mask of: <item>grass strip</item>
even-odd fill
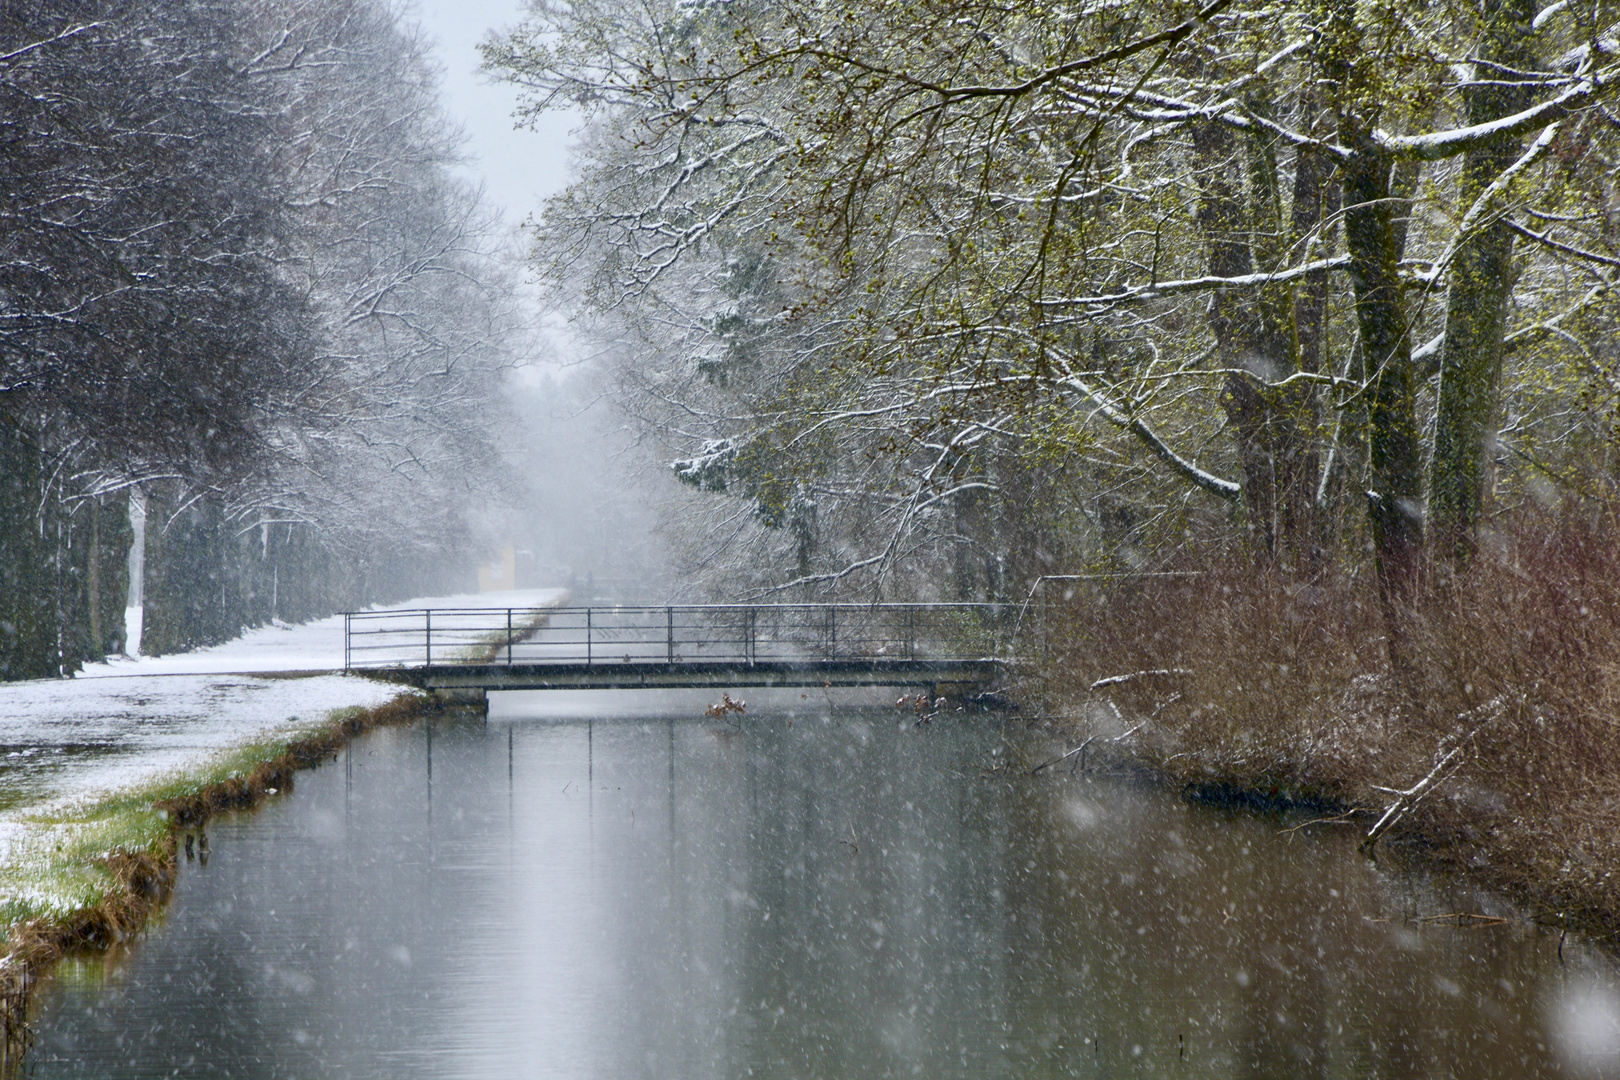
[[[170,778],[63,811],[23,818],[30,832],[14,844],[7,867],[0,869],[0,923],[4,928],[4,955],[0,957],[0,1077],[14,1074],[31,1040],[26,1020],[31,992],[43,974],[71,951],[108,949],[140,931],[171,895],[178,871],[178,843],[183,834],[200,829],[213,814],[256,808],[273,795],[290,791],[297,771],[321,764],[367,730],[410,722],[442,707],[429,696],[409,691],[377,707],[334,710],[319,728],[296,736],[244,745],[215,759],[198,772]]]
[[[498,662],[504,652],[514,645],[524,643],[549,626],[552,609],[562,605],[560,599],[550,605],[526,611],[524,619],[509,628],[492,630],[480,635],[467,645],[457,650],[455,657],[459,661],[483,664],[492,664]]]

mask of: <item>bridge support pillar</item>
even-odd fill
[[[436,703],[446,708],[466,709],[485,714],[488,712],[488,692],[481,688],[441,688],[428,691]]]

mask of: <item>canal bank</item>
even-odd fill
[[[199,838],[207,857],[206,823],[217,813],[255,809],[271,797],[292,792],[297,771],[313,767],[368,730],[413,721],[441,707],[425,694],[401,693],[382,705],[333,710],[320,724],[301,726],[301,734],[242,745],[198,768],[141,786],[120,788],[118,794],[52,812],[39,811],[25,816],[0,876],[5,896],[5,953],[0,959],[0,1021],[4,1026],[0,1066],[14,1067],[26,1053],[30,1040],[27,1018],[34,986],[65,956],[81,950],[108,950],[133,938],[169,899],[179,876],[178,850],[183,837],[188,858]]]
[[[1430,759],[1409,744],[1382,747],[1389,758],[1405,757],[1408,763],[1395,787],[1368,779],[1361,769],[1336,768],[1333,761],[1288,756],[1289,748],[1259,740],[1193,749],[1169,724],[1125,723],[1105,705],[1082,719],[1072,714],[1056,724],[1068,734],[1062,757],[1071,750],[1088,755],[1094,769],[1136,775],[1198,802],[1259,813],[1302,814],[1293,827],[1305,832],[1342,832],[1352,837],[1362,855],[1374,863],[1413,873],[1442,873],[1501,896],[1538,923],[1565,933],[1582,935],[1610,955],[1620,956],[1620,882],[1616,882],[1616,835],[1606,831],[1614,809],[1598,783],[1591,784],[1589,800],[1576,807],[1549,805],[1541,820],[1504,813],[1509,802],[1493,788],[1468,777],[1446,745]],[[1548,786],[1546,804],[1555,804],[1556,787]],[[1538,794],[1533,786],[1518,793],[1533,798]]]
[[[1615,949],[1620,941],[1620,579],[1610,547],[1578,532],[1532,543],[1528,539],[1475,565],[1468,578],[1426,591],[1405,614],[1395,643],[1373,575],[1321,571],[1307,580],[1238,556],[1201,559],[1198,572],[1121,579],[1041,610],[1043,696],[1074,747],[1124,754],[1175,787],[1257,805],[1306,804],[1317,807],[1310,830],[1340,831],[1365,839],[1384,828],[1373,850],[1379,859],[1451,871],[1510,896],[1549,925],[1590,934]]]
[[[87,667],[76,679],[0,684],[0,924],[6,937],[0,979],[6,1015],[5,1052],[15,1058],[29,986],[67,948],[113,944],[137,930],[173,885],[176,850],[187,819],[210,807],[249,805],[285,789],[293,771],[372,726],[409,720],[430,704],[420,695],[388,684],[342,675],[342,618],[297,625],[272,624],[219,647],[159,657],[119,658]],[[564,595],[560,589],[491,595],[502,604],[550,605]],[[492,602],[489,595],[409,601],[464,608]]]

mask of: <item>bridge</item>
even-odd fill
[[[765,604],[502,608],[431,608],[348,613],[344,614],[345,669],[400,681],[467,704],[485,704],[490,690],[901,686],[961,693],[990,688],[1000,679],[1007,664],[1006,644],[1015,605],[969,604]]]

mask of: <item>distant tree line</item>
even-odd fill
[[[134,516],[142,519],[143,651],[159,653],[224,640],[248,626],[451,586],[448,555],[466,547],[468,506],[499,482],[487,433],[501,374],[523,342],[498,224],[452,174],[458,139],[437,108],[435,74],[421,43],[382,0],[211,0],[156,4],[118,0],[17,0],[0,13],[0,678],[61,674],[123,646]]]
[[[1620,403],[1614,277],[1620,267],[1620,24],[1614,4],[1487,0],[1272,3],[1224,0],[1070,4],[924,0],[531,3],[530,20],[484,47],[488,65],[527,92],[526,111],[573,107],[585,115],[577,183],[547,205],[534,230],[533,263],[612,363],[621,399],[694,493],[683,515],[693,580],[730,596],[858,595],[1020,599],[1040,574],[1159,566],[1192,536],[1243,546],[1268,567],[1306,580],[1329,564],[1370,567],[1397,647],[1415,590],[1451,579],[1491,544],[1492,522],[1521,505],[1608,505],[1620,480],[1614,421]]]

